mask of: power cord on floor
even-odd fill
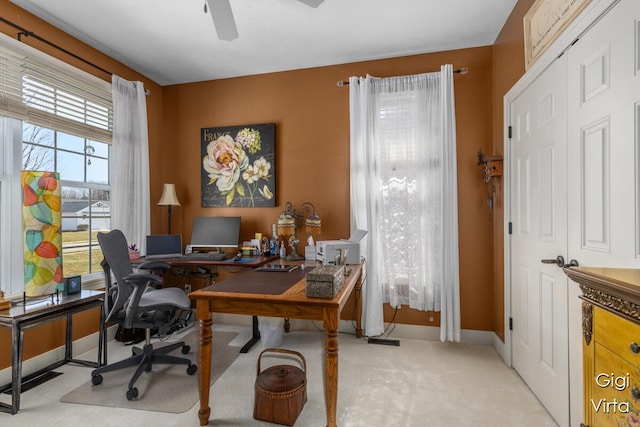
[[[166,333],[162,333],[158,332],[157,336],[160,341],[163,342],[169,339],[173,335],[191,326],[189,322],[193,314],[193,310],[182,310],[174,322],[173,321]]]

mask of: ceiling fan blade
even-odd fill
[[[238,32],[229,0],[206,0],[209,8],[209,12],[213,20],[218,37],[221,40],[230,41],[238,38]]]
[[[324,0],[298,0],[301,2],[311,7],[316,8],[322,3],[323,3]]]

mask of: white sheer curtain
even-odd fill
[[[352,220],[354,228],[369,230],[368,237],[361,249],[367,260],[367,278],[363,293],[363,326],[367,336],[381,335],[384,330],[382,306],[384,301],[394,306],[403,304],[415,309],[441,312],[441,340],[460,341],[458,247],[455,115],[452,66],[444,64],[440,72],[387,78],[350,77],[351,153],[351,198]]]
[[[113,74],[112,80],[114,119],[113,120],[113,138],[110,176],[111,184],[111,201],[112,229],[120,229],[125,235],[129,244],[136,244],[142,253],[146,253],[145,242],[150,230],[150,209],[149,176],[147,116],[145,91],[142,82],[130,82]]]

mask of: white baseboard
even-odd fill
[[[415,325],[397,324],[390,334],[389,338],[399,338],[438,341],[440,340],[440,328],[436,327]],[[496,346],[496,339],[501,342],[494,332],[490,331],[466,330],[461,330],[461,343],[467,344]],[[219,323],[224,323],[247,326],[251,326],[253,317],[244,315],[224,314],[214,313],[213,320],[214,324]],[[322,330],[322,322],[317,321],[290,319],[291,330]],[[355,322],[342,320],[341,319],[338,332],[353,333],[355,329]],[[501,352],[496,347],[496,351]]]
[[[43,369],[65,358],[65,347],[62,346],[27,360],[23,361],[22,368],[22,377]],[[77,340],[73,341],[73,357],[97,348],[99,334],[97,333],[86,336]],[[0,385],[8,384],[12,382],[12,371],[11,366],[0,370]],[[107,337],[108,341],[113,339],[117,330],[117,325],[107,329]]]
[[[506,349],[505,342],[494,332],[492,332],[493,337],[492,344],[493,347],[502,359],[506,364]]]

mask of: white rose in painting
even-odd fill
[[[207,154],[203,159],[203,167],[208,174],[210,179],[209,184],[215,183],[219,191],[230,191],[238,180],[240,176],[241,171],[246,168],[249,160],[240,144],[235,142],[231,136],[227,135],[223,135],[214,141],[210,142],[207,147]]]

